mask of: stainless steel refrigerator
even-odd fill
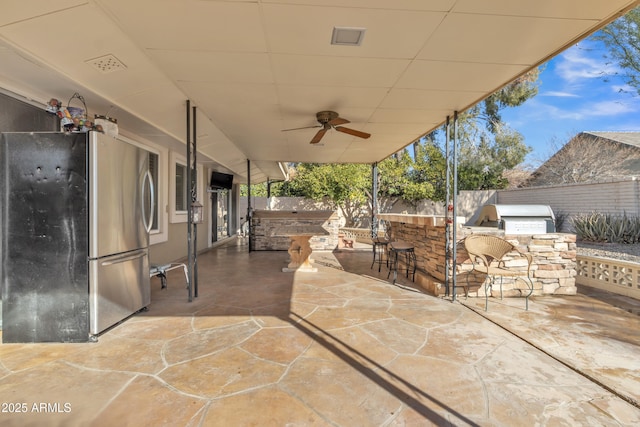
[[[150,304],[148,244],[153,212],[154,187],[148,168],[148,152],[131,144],[96,132],[83,133],[3,133],[0,140],[1,248],[2,331],[3,342],[84,342],[96,339],[100,333]]]

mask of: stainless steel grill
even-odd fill
[[[496,204],[489,204],[482,207],[470,221],[469,225],[479,227],[489,227],[504,230],[505,234],[512,235],[535,234],[542,234],[555,232],[555,218],[551,207],[547,205],[518,205]]]

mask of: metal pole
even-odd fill
[[[452,224],[453,228],[452,237],[452,264],[453,272],[452,289],[453,293],[452,297],[454,302],[456,299],[456,293],[457,275],[455,274],[455,270],[457,263],[457,203],[458,181],[458,174],[457,170],[458,162],[457,156],[458,146],[458,112],[454,111],[454,117],[453,154],[453,183],[452,208],[453,220]]]
[[[247,210],[247,219],[249,238],[249,243],[248,247],[250,253],[252,250],[252,242],[251,233],[252,229],[251,218],[252,217],[251,210],[252,212],[251,203],[251,164],[249,159],[247,159],[247,195],[248,199]]]
[[[445,133],[445,172],[446,176],[445,203],[445,296],[450,296],[450,282],[451,248],[450,246],[451,242],[450,233],[451,229],[450,224],[450,214],[449,209],[451,197],[451,189],[450,176],[451,172],[450,167],[451,164],[450,159],[450,116],[446,116]]]
[[[267,180],[267,205],[266,209],[271,210],[271,186],[272,182],[268,177]]]
[[[192,137],[193,143],[193,170],[196,171],[196,178],[193,182],[193,186],[191,196],[192,203],[197,200],[197,133],[196,112],[196,108],[194,105],[192,119],[193,129]],[[195,299],[198,297],[198,276],[197,253],[197,224],[193,224],[193,279],[194,283],[193,290]],[[189,207],[189,211],[191,212],[191,207]],[[191,174],[189,179],[191,180]]]
[[[377,218],[378,210],[378,163],[376,162],[372,164],[372,208],[371,231],[371,236],[374,240],[378,235],[378,216]],[[375,250],[375,246],[373,249]]]
[[[187,173],[187,203],[190,198],[191,192],[191,165],[190,161],[191,155],[191,107],[190,102],[188,99],[186,102],[187,109],[186,114],[186,127],[187,131],[186,138]],[[192,229],[191,231],[192,216],[191,207],[187,205],[187,238],[188,254],[187,258],[188,280],[188,301],[192,303],[192,279],[193,275],[191,259],[192,259]]]

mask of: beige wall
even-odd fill
[[[166,242],[151,245],[149,250],[150,256],[150,264],[164,264],[180,260],[186,260],[188,251],[187,240],[187,223],[180,223],[172,224],[170,223],[168,227],[168,241]],[[197,236],[198,252],[208,248],[208,223],[198,225]]]
[[[265,197],[252,197],[252,208],[258,210],[270,209],[275,210],[333,210],[329,204],[315,201],[299,197],[271,197],[269,200]],[[469,219],[482,205],[496,203],[496,190],[487,190],[485,191],[461,191],[457,199],[458,205],[458,209],[457,216],[462,216]],[[414,207],[401,201],[396,203],[391,210],[380,213],[403,213],[425,215],[444,215],[445,207],[443,202],[434,202],[430,200],[425,200],[420,202]],[[240,216],[245,216],[247,207],[247,198],[243,197],[240,201]],[[363,223],[369,225],[368,217],[370,214],[367,210],[363,210],[361,214],[364,218]],[[337,212],[344,225],[344,219],[340,210],[338,208]]]
[[[563,215],[567,216],[596,211],[613,214],[626,214],[630,216],[640,216],[640,180],[629,180],[598,183],[561,185],[507,190],[461,191],[457,199],[458,205],[457,215],[469,221],[479,208],[486,204],[541,204],[551,206],[556,216]],[[252,205],[253,209],[304,210],[319,210],[330,209],[329,205],[299,198],[273,197],[269,200],[259,197],[252,197]],[[405,213],[425,215],[444,215],[444,203],[427,200],[421,202],[415,207],[398,202],[389,213]],[[247,198],[240,198],[240,216],[246,216]],[[569,222],[566,218],[559,232],[571,232]],[[368,216],[369,212],[363,212],[363,216]],[[368,219],[362,222],[368,225]]]
[[[150,259],[150,264],[166,264],[171,262],[182,261],[186,260],[188,255],[187,234],[187,223],[173,223],[169,222],[167,227],[168,233],[168,237],[167,241],[151,245],[149,249]],[[210,237],[211,208],[210,194],[205,192],[204,195],[205,200],[200,201],[203,205],[205,221],[197,226],[197,251],[200,252],[208,249]],[[225,241],[229,241],[237,237],[233,232],[240,222],[239,217],[246,215],[246,198],[244,198],[245,202],[244,209],[232,213],[230,220],[232,224],[232,236]],[[209,172],[205,170],[205,183],[208,183]],[[237,185],[234,188],[234,195],[239,199]]]
[[[499,204],[542,204],[551,206],[556,216],[563,214],[568,216],[593,212],[598,212],[617,215],[625,213],[630,216],[640,216],[640,182],[636,180],[627,180],[599,183],[574,184],[517,189],[499,191],[497,198]],[[565,220],[561,231],[569,231],[569,222]]]

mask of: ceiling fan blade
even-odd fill
[[[326,128],[322,128],[324,129],[319,130],[310,142],[311,144],[315,144],[319,143],[323,136],[324,136],[328,129]]]
[[[371,134],[364,132],[340,126],[336,126],[335,129],[340,132],[341,132],[361,138],[365,139],[370,138]]]
[[[323,126],[321,125],[317,125],[315,126],[310,126],[295,128],[286,129],[280,130],[284,132],[287,131],[300,130],[305,129],[318,128]]]
[[[331,120],[328,122],[331,126],[335,126],[345,124],[350,123],[350,121],[346,119],[339,117],[334,118],[336,119]]]

